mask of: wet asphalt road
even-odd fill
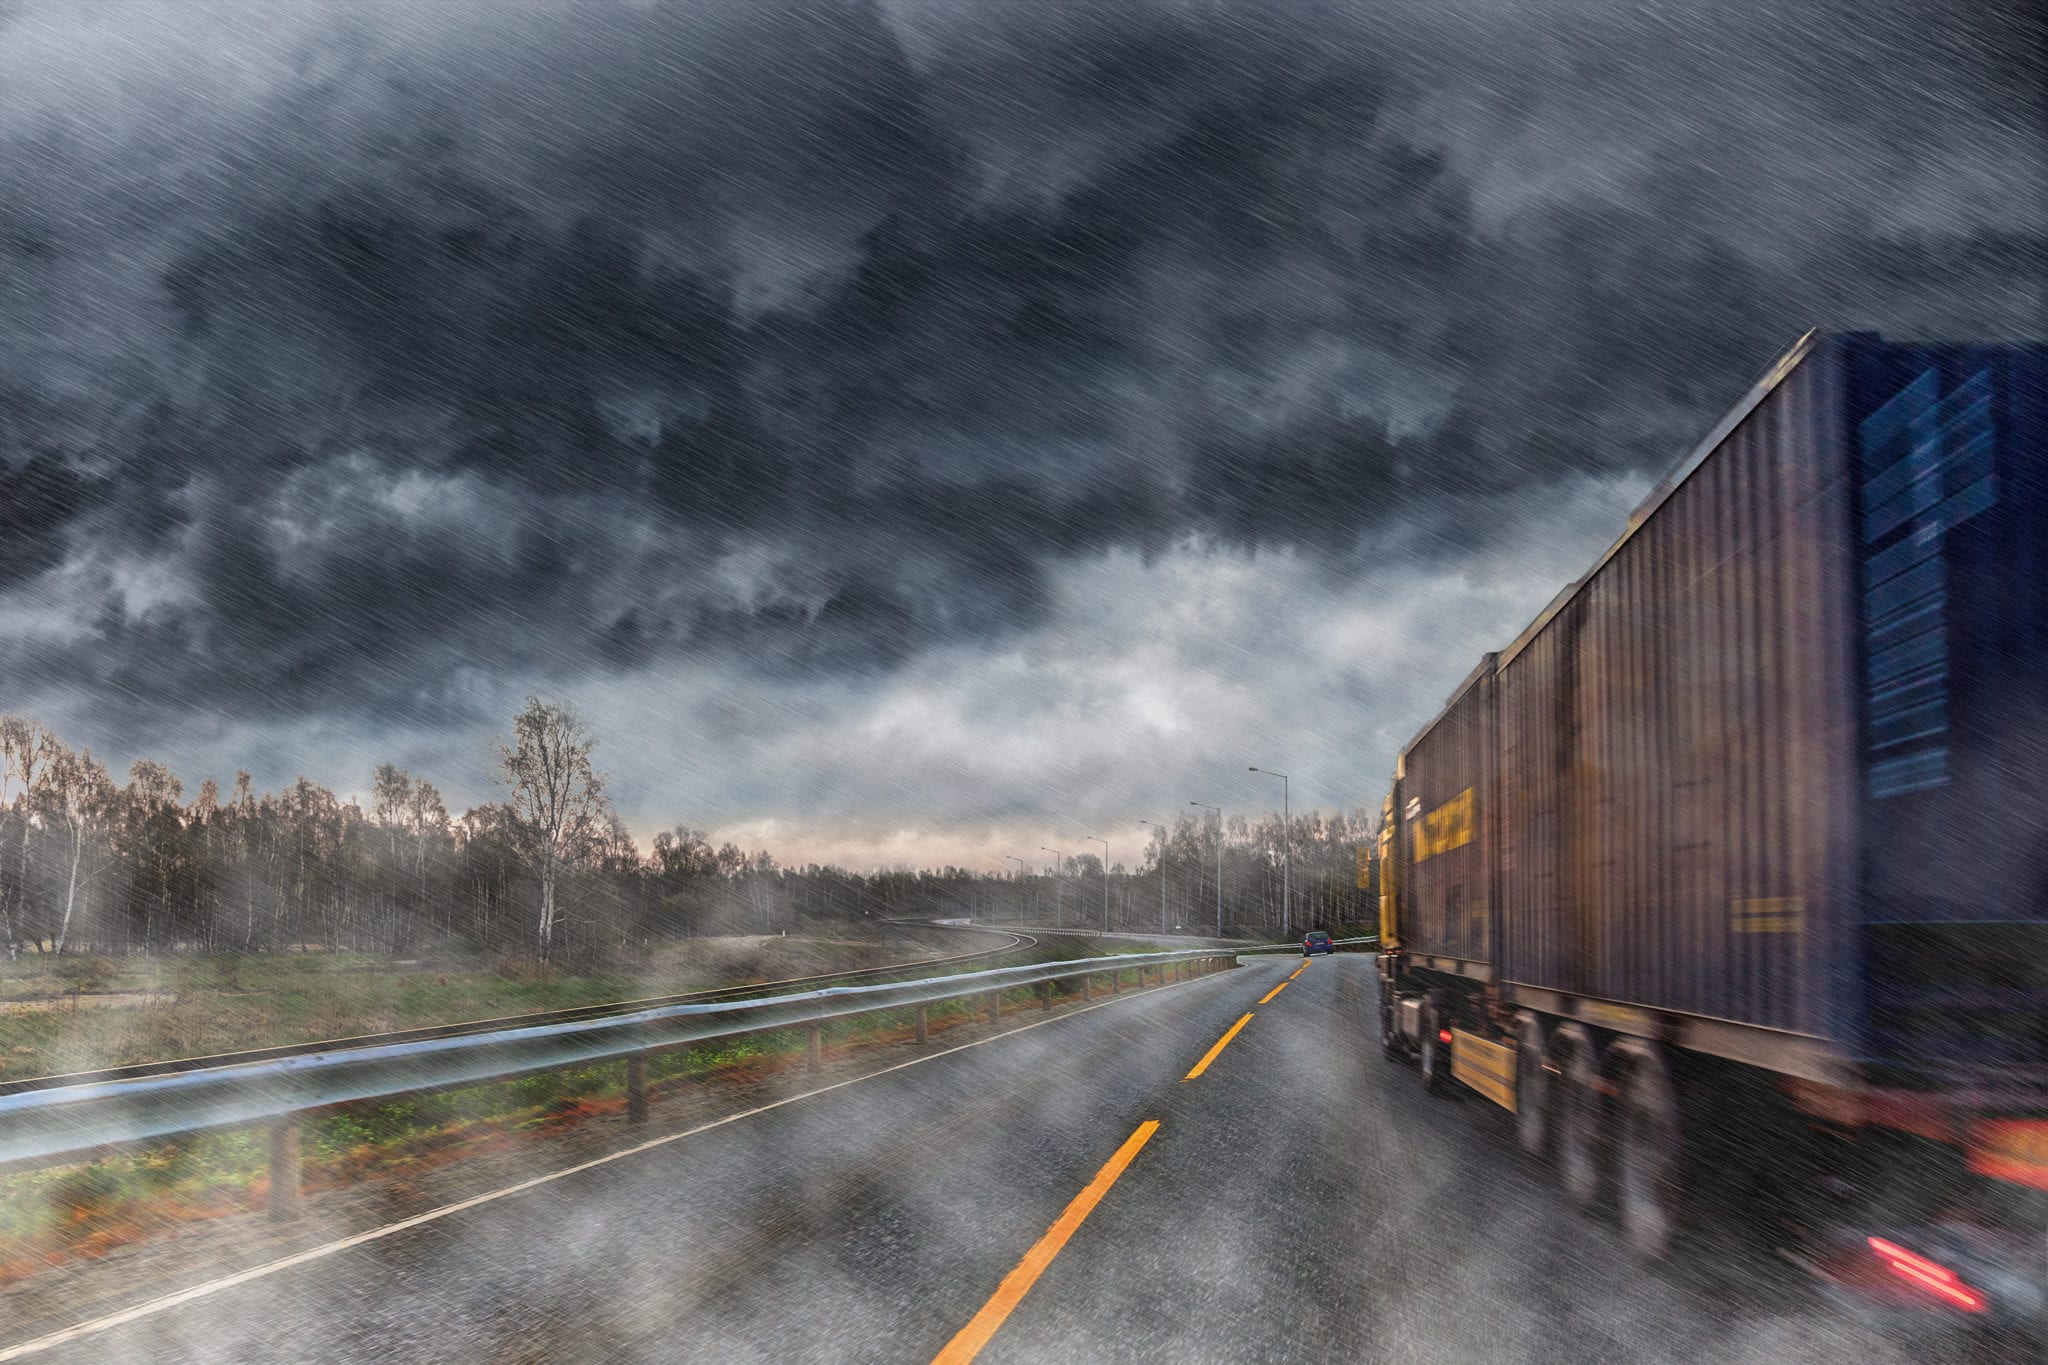
[[[1899,1349],[1807,1298],[1768,1266],[1708,1264],[1652,1273],[1633,1263],[1608,1226],[1573,1212],[1543,1172],[1518,1156],[1505,1115],[1480,1099],[1430,1099],[1411,1071],[1381,1058],[1373,1026],[1370,958],[1317,958],[1267,1005],[1256,1002],[1302,962],[1279,956],[1159,992],[1124,999],[787,1105],[68,1344],[37,1360],[932,1361],[1141,1123],[1160,1125],[987,1343],[982,1362],[1119,1361],[1771,1362],[1801,1360],[1904,1361]],[[1245,1012],[1255,1016],[1197,1080],[1181,1078]]]

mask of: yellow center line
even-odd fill
[[[1146,1120],[1131,1135],[1003,1281],[992,1297],[934,1359],[933,1365],[966,1365],[980,1352],[1161,1124],[1156,1120]]]
[[[1308,964],[1305,960],[1304,963],[1299,967],[1290,975],[1289,980],[1299,976],[1305,969]]]
[[[1183,1079],[1189,1081],[1198,1078],[1237,1034],[1253,1017],[1253,1013],[1247,1012],[1222,1036]]]
[[[1292,978],[1283,981],[1277,985],[1258,1002],[1261,1006],[1267,1003],[1284,989]]]

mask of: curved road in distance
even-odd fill
[[[1020,1011],[1019,1030],[950,1051],[936,1043],[910,1063],[35,1352],[32,1360],[957,1361],[979,1343],[979,1361],[1772,1362],[1820,1358],[1903,1365],[1903,1351],[1817,1304],[1763,1266],[1653,1273],[1633,1263],[1611,1228],[1573,1213],[1553,1184],[1517,1156],[1506,1116],[1479,1099],[1435,1100],[1377,1048],[1370,957],[1252,958],[1240,969],[1047,1017]]]

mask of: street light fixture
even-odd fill
[[[1062,884],[1057,875],[1055,879],[1056,903],[1056,910],[1055,919],[1057,927],[1063,928],[1063,893]],[[1053,853],[1057,858],[1066,859],[1071,856],[1060,851],[1040,845],[1042,851]]]
[[[1110,908],[1109,889],[1109,844],[1107,840],[1096,836],[1085,836],[1086,841],[1102,843],[1104,852],[1101,867],[1103,886],[1103,932],[1105,936],[1109,931]]]
[[[1223,817],[1222,808],[1191,800],[1189,804],[1212,812],[1216,815],[1218,834],[1218,852],[1216,933],[1219,938],[1223,936]]]
[[[1159,870],[1161,905],[1160,931],[1163,936],[1167,931],[1167,895],[1165,858],[1167,843],[1170,833],[1165,825],[1155,822],[1141,820],[1139,823],[1159,830],[1161,834],[1161,844]]]
[[[1289,805],[1288,775],[1254,767],[1249,768],[1250,772],[1279,777],[1283,782],[1283,843],[1284,851],[1283,874],[1283,937],[1291,937],[1291,809]]]

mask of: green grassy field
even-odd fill
[[[660,946],[635,971],[549,972],[517,960],[501,964],[408,964],[350,954],[306,954],[105,960],[28,958],[0,967],[0,1080],[69,1073],[112,1065],[210,1055],[250,1048],[342,1039],[368,1034],[878,966],[919,957],[973,950],[982,940],[934,938],[930,942],[849,938],[748,938],[687,940]]]

